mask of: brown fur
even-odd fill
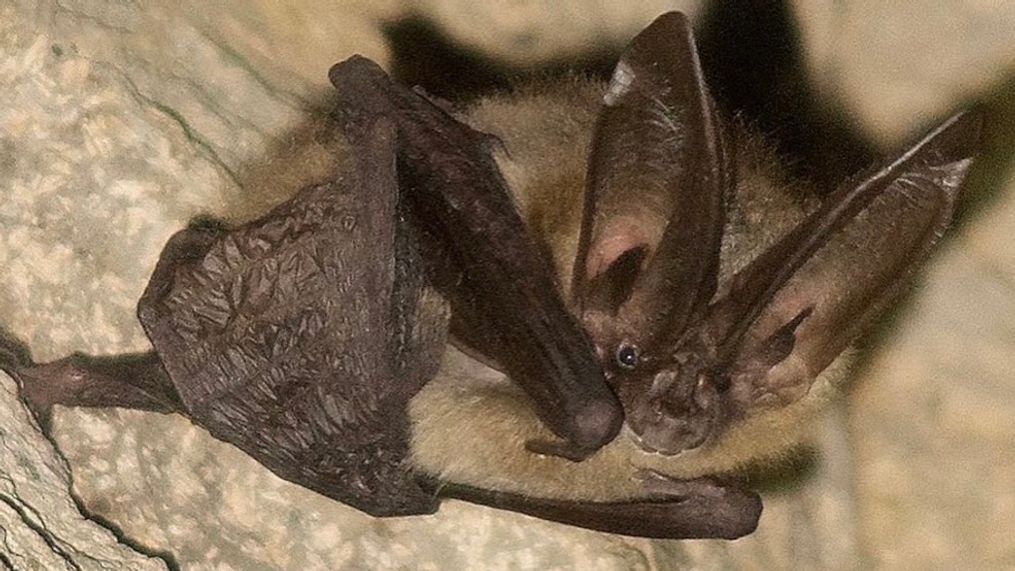
[[[552,436],[537,418],[521,390],[495,370],[449,346],[440,373],[411,401],[410,412],[414,428],[412,465],[417,469],[446,481],[540,497],[594,500],[618,500],[643,495],[636,473],[646,467],[681,479],[729,471],[782,455],[806,435],[810,419],[835,392],[848,359],[841,359],[817,380],[807,397],[785,408],[760,412],[735,427],[710,446],[671,457],[645,453],[634,444],[627,432],[582,464],[526,452],[524,442]],[[578,244],[588,155],[604,84],[576,76],[570,80],[525,86],[512,93],[483,99],[465,113],[463,119],[475,128],[495,135],[504,143],[496,158],[530,231],[552,259],[562,291],[568,296]],[[720,294],[724,281],[772,243],[816,205],[809,190],[793,186],[780,171],[771,150],[759,138],[734,121],[734,138],[739,180],[722,247]],[[270,156],[280,157],[242,173],[242,198],[229,203],[244,205],[229,211],[231,221],[249,220],[267,211],[305,185],[323,182],[348,168],[345,139],[332,121],[319,117],[280,142]]]
[[[304,187],[328,182],[344,172],[351,172],[352,167],[348,145],[339,126],[325,112],[317,111],[312,119],[299,126],[275,143],[266,155],[264,160],[256,163],[239,173],[239,186],[236,197],[227,197],[223,202],[227,210],[223,215],[230,223],[241,223],[260,217]]]
[[[649,468],[682,479],[730,471],[783,454],[806,435],[810,419],[836,391],[848,358],[841,358],[816,380],[807,396],[784,408],[755,412],[708,446],[669,457],[644,452],[624,433],[588,460],[578,463],[525,451],[525,441],[552,437],[535,416],[524,394],[502,375],[451,347],[439,373],[413,400],[409,411],[414,425],[412,462],[416,468],[446,481],[540,497],[593,500],[617,500],[644,496],[637,478],[638,470]],[[581,222],[587,158],[604,84],[576,78],[570,81],[526,87],[513,94],[482,100],[464,118],[477,129],[497,135],[506,148],[497,159],[530,231],[551,255],[563,293],[568,296]],[[812,194],[786,181],[771,151],[739,123],[732,123],[739,178],[722,248],[720,293],[729,277],[795,225],[817,204]]]

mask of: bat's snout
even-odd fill
[[[628,424],[637,437],[636,441],[645,451],[667,455],[672,455],[701,446],[708,438],[713,429],[717,415],[719,396],[714,384],[702,375],[684,375],[671,371],[657,373],[651,388],[636,399],[627,414]]]

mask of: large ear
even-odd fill
[[[631,42],[617,65],[605,96],[594,136],[581,241],[575,269],[575,295],[585,312],[603,312],[611,315],[610,322],[625,331],[607,332],[606,337],[623,337],[628,343],[639,344],[658,333],[680,331],[696,316],[701,315],[714,293],[724,219],[724,198],[733,182],[725,145],[713,103],[706,87],[689,22],[681,13],[669,13],[659,17]]]
[[[807,391],[810,383],[894,298],[908,287],[914,274],[950,222],[958,192],[979,145],[982,119],[976,112],[963,112],[952,117],[894,160],[847,183],[830,195],[823,206],[789,235],[736,276],[728,296],[716,303],[708,321],[714,339],[724,339],[719,349],[720,359],[729,359],[734,401],[741,403],[779,404],[794,400]]]

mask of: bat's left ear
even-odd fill
[[[617,65],[603,101],[593,140],[581,241],[574,273],[574,293],[590,332],[601,345],[619,341],[644,346],[659,333],[674,334],[701,315],[715,291],[720,245],[724,222],[724,199],[733,183],[727,148],[714,104],[706,86],[689,21],[680,13],[668,13],[659,17],[630,43]],[[600,330],[597,323],[611,330]]]
[[[818,211],[734,278],[729,294],[716,303],[710,316],[713,334],[726,340],[719,352],[729,354],[733,400],[745,406],[785,404],[802,396],[819,373],[910,284],[915,273],[950,223],[960,188],[979,147],[983,119],[978,112],[962,112],[950,118],[892,161],[853,179],[832,193]]]

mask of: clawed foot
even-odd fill
[[[14,378],[18,385],[21,400],[25,403],[36,419],[44,429],[49,426],[51,406],[32,391],[37,386],[32,381],[30,372],[36,365],[27,346],[14,336],[4,329],[0,327],[0,369]]]
[[[679,479],[667,476],[651,469],[638,470],[634,478],[639,481],[646,493],[661,498],[674,499],[694,497],[705,498],[721,498],[727,496],[732,488],[728,485],[724,485],[715,479],[706,477],[693,479]]]
[[[3,370],[13,375],[17,370],[32,366],[34,364],[28,347],[5,329],[0,328],[0,370]]]
[[[567,441],[535,440],[530,440],[525,443],[525,448],[530,452],[543,455],[560,457],[575,462],[580,462],[586,459],[593,454],[596,450],[576,447],[573,443]]]

